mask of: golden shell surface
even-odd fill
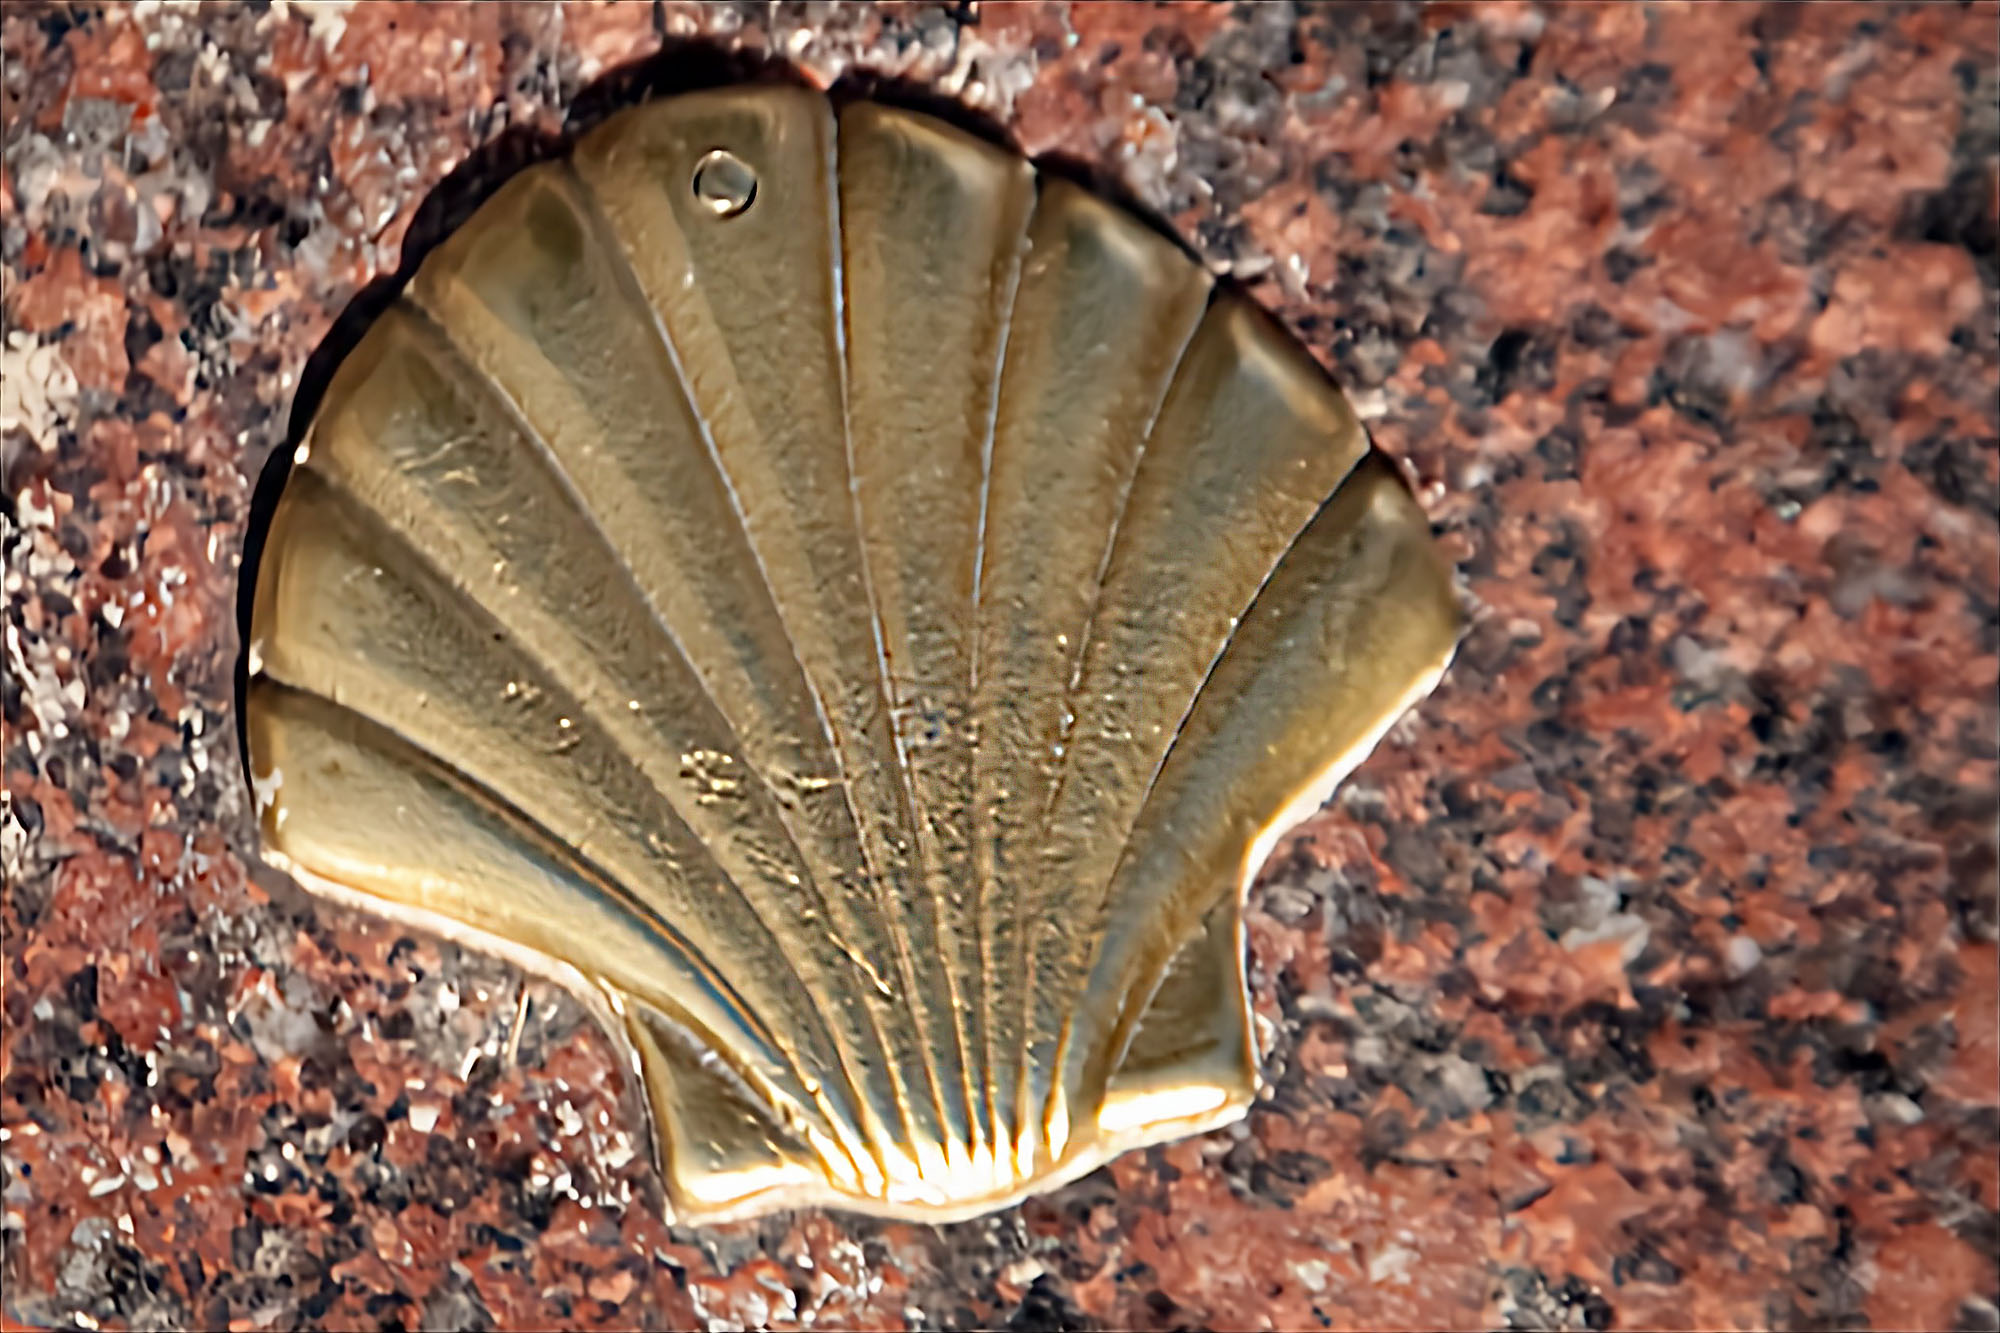
[[[670,97],[624,113],[507,185],[435,252],[335,373],[272,517],[255,587],[245,728],[269,859],[310,887],[490,946],[574,989],[626,1047],[646,1091],[671,1206],[694,1222],[812,1203],[932,1221],[974,1215],[1077,1176],[1124,1150],[1227,1124],[1255,1094],[1256,1058],[1242,965],[1241,893],[1281,831],[1313,810],[1447,665],[1460,621],[1421,510],[1318,367],[1268,319],[1135,219],[1012,155],[922,115],[785,88],[740,88]]]

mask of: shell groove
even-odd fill
[[[435,252],[335,373],[272,518],[255,586],[246,730],[269,858],[311,887],[452,930],[560,978],[593,1005],[637,1061],[673,1207],[696,1221],[811,1203],[934,1220],[973,1215],[1085,1172],[1120,1151],[1226,1123],[1246,1108],[1257,1078],[1241,958],[1240,894],[1281,830],[1310,812],[1445,667],[1459,632],[1455,603],[1420,509],[1315,364],[1264,317],[1131,217],[1010,154],[914,113],[765,87],[690,94],[632,109],[511,182]]]

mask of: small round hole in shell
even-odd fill
[[[715,215],[722,218],[734,217],[747,209],[755,199],[757,184],[756,173],[748,164],[727,150],[717,149],[705,154],[696,165],[690,184],[698,200]]]

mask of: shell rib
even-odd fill
[[[1239,1117],[1257,1088],[1239,925],[1243,889],[1282,830],[1311,812],[1445,667],[1459,632],[1455,602],[1420,509],[1319,368],[1277,326],[1140,223],[1078,188],[926,116],[789,89],[740,88],[668,98],[624,113],[580,141],[570,159],[522,172],[437,250],[336,372],[275,510],[256,577],[246,732],[269,858],[308,885],[495,948],[575,989],[627,1048],[646,1087],[671,1205],[695,1222],[812,1203],[933,1221],[974,1215],[1084,1173],[1117,1153]]]

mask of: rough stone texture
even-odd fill
[[[1626,1327],[1997,1327],[1996,856],[1996,10],[1992,5],[976,6],[506,6],[84,4],[6,5],[0,212],[6,486],[4,1275],[9,1320],[92,1327]],[[1256,1002],[1272,1033],[1268,1091],[1240,1130],[1141,1154],[993,1219],[938,1230],[808,1214],[694,1233],[663,1227],[630,1093],[573,1003],[495,962],[315,902],[257,868],[232,718],[236,575],[252,488],[312,354],[352,297],[463,208],[442,178],[476,189],[649,80],[601,75],[704,33],[723,48],[788,56],[821,83],[868,70],[942,93],[1119,184],[1280,313],[1346,383],[1380,441],[1409,457],[1478,611],[1458,665],[1438,695],[1274,859],[1249,909]]]

